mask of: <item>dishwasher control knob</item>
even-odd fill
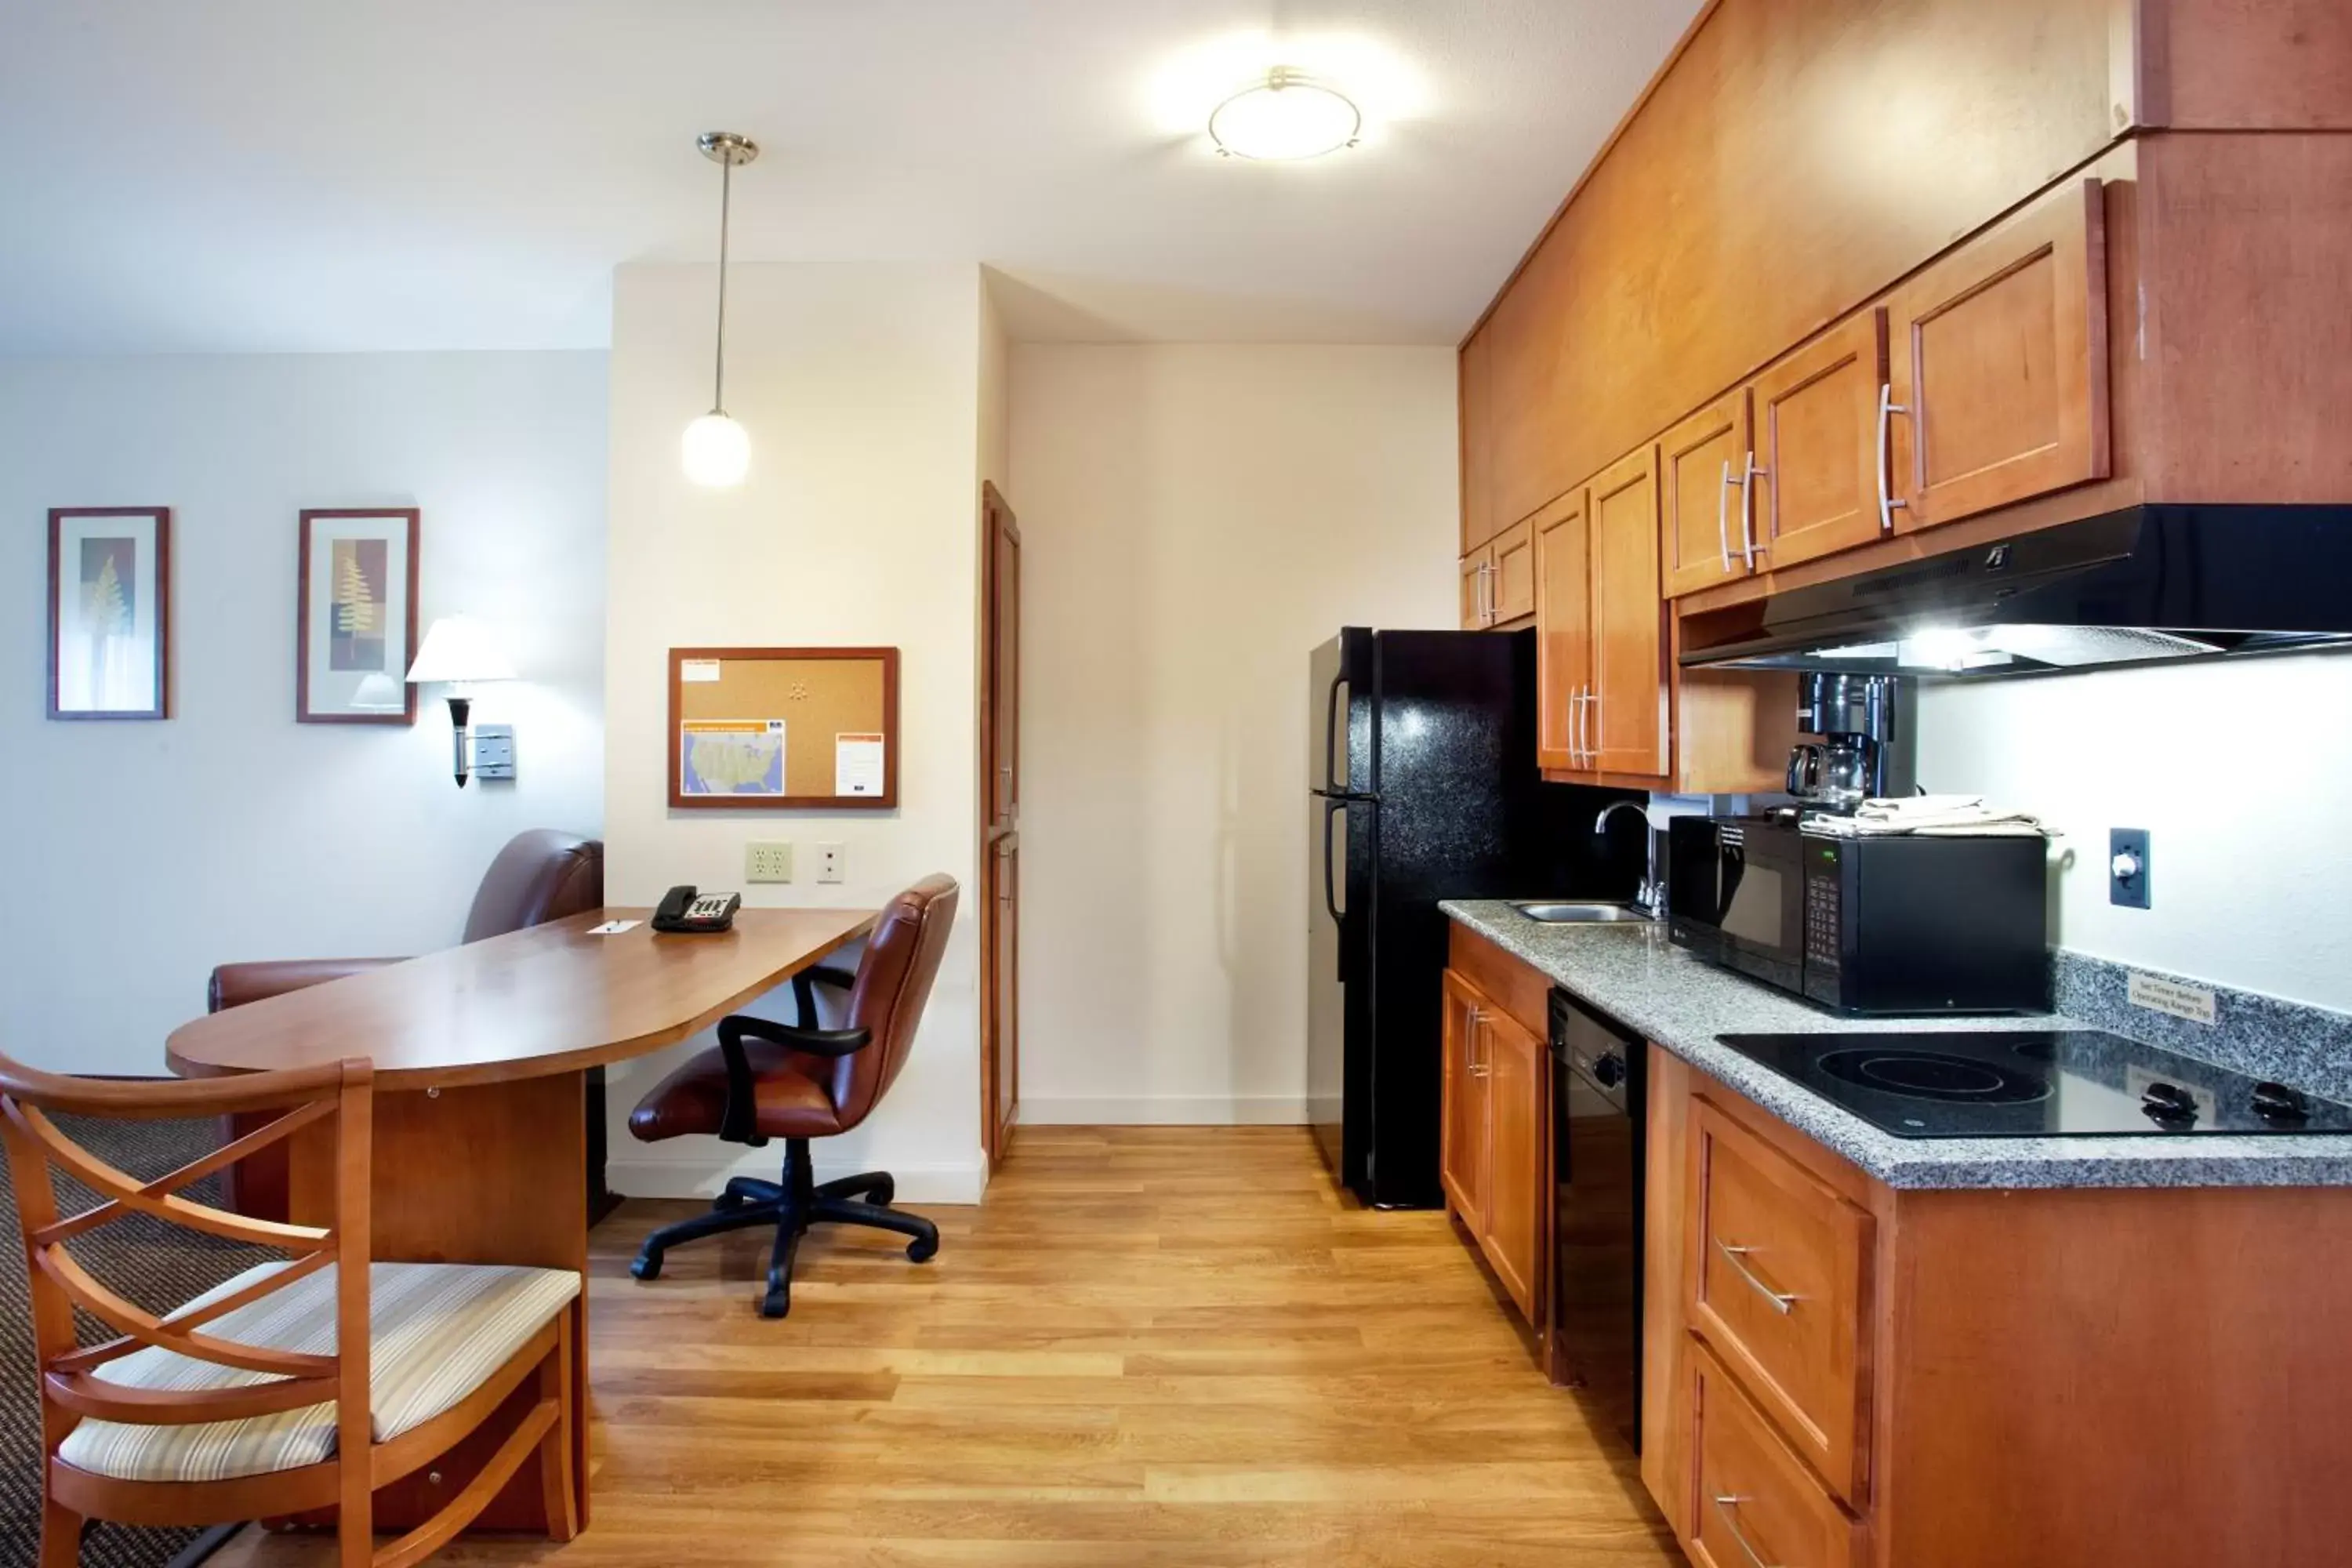
[[[1615,1089],[1626,1079],[1626,1065],[1623,1058],[1613,1053],[1606,1053],[1593,1062],[1593,1075],[1597,1082],[1605,1089]]]

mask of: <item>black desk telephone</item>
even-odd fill
[[[729,931],[741,901],[740,894],[731,892],[701,895],[692,884],[674,886],[662,899],[650,921],[654,931],[676,933],[713,933]]]

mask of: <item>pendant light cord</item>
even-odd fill
[[[716,347],[714,360],[714,413],[723,413],[724,334],[731,177],[734,162],[731,155],[721,160],[722,185],[721,230],[719,250]]]

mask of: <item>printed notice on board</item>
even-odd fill
[[[845,732],[836,734],[835,795],[880,798],[885,793],[885,737],[882,733]]]
[[[681,683],[717,683],[722,679],[721,661],[714,658],[681,659],[679,667],[679,677]]]

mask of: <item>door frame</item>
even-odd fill
[[[979,790],[981,997],[980,1088],[983,1152],[992,1173],[1008,1152],[1017,1111],[1019,1089],[1018,1016],[1018,692],[1008,734],[1001,731],[996,694],[998,677],[1000,531],[1017,553],[1022,541],[1014,513],[992,481],[982,480],[980,510]],[[1005,874],[1004,840],[1012,839],[1013,921],[1010,931],[1000,931],[999,879]],[[1012,996],[1002,998],[996,951],[1001,939],[1013,943]],[[1002,819],[996,810],[998,769],[1009,765],[1014,770],[1010,809]],[[1014,681],[1018,682],[1019,577],[1016,564],[1013,584]],[[1000,1005],[1013,1020],[1009,1043],[999,1036]],[[1000,1121],[999,1103],[1010,1104],[1013,1114]]]

